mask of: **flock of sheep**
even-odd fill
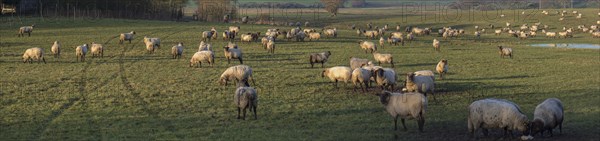
[[[369,23],[362,30],[354,25],[349,28],[356,31],[358,36],[363,36],[368,39],[358,41],[358,45],[366,53],[372,53],[374,61],[367,59],[348,56],[349,66],[337,66],[326,68],[321,72],[321,76],[330,79],[337,88],[337,82],[353,83],[355,92],[359,87],[364,93],[372,87],[371,83],[374,83],[383,91],[377,94],[386,110],[394,119],[395,129],[397,129],[397,121],[399,117],[405,130],[406,128],[404,123],[405,119],[414,119],[418,121],[419,130],[423,131],[428,100],[428,94],[435,95],[435,72],[439,75],[439,79],[443,79],[448,71],[448,60],[442,58],[435,67],[435,71],[425,70],[410,72],[404,75],[403,85],[398,85],[398,75],[394,69],[394,58],[392,54],[381,53],[379,47],[384,48],[386,43],[397,46],[414,40],[419,36],[431,35],[433,28],[406,27],[403,32],[398,24],[395,32],[385,33],[393,30],[386,25],[380,28]],[[255,120],[258,101],[257,90],[250,86],[250,81],[254,82],[252,68],[243,64],[243,53],[240,47],[234,42],[237,35],[242,43],[259,42],[268,53],[275,53],[276,42],[285,40],[305,41],[321,40],[322,36],[329,38],[338,38],[337,28],[323,28],[319,33],[317,29],[296,27],[286,31],[275,28],[267,30],[261,39],[261,32],[240,34],[240,26],[231,26],[222,32],[222,39],[230,42],[222,48],[224,55],[230,65],[232,59],[238,60],[240,65],[232,66],[226,69],[219,78],[218,83],[225,86],[230,82],[236,83],[237,87],[234,96],[234,102],[238,110],[238,118],[246,119],[246,108],[254,113]],[[558,126],[562,133],[563,109],[561,101],[555,98],[548,99],[537,106],[535,110],[534,119],[530,121],[517,104],[507,100],[490,98],[476,101],[469,106],[468,129],[473,135],[479,128],[486,136],[489,128],[496,128],[503,129],[512,135],[512,130],[522,131],[521,139],[526,140],[532,139],[535,133],[547,131],[551,135],[554,128]],[[201,42],[198,50],[190,59],[190,67],[200,67],[204,61],[211,66],[215,63],[215,56],[212,45],[208,42],[218,39],[218,33],[214,26],[211,30],[202,32]],[[548,26],[537,22],[531,26],[524,24],[518,29],[512,29],[511,23],[506,23],[506,27],[498,29],[490,24],[488,29],[495,30],[496,36],[506,32],[511,36],[523,39],[534,37],[539,29],[550,38],[556,37],[557,32],[547,32]],[[77,61],[84,61],[89,48],[93,56],[103,56],[103,44],[92,43],[91,45],[85,44],[76,47]],[[332,55],[332,51],[325,51],[316,53],[307,54],[311,68],[320,63],[323,68]],[[23,62],[45,62],[43,48],[29,48],[23,55]],[[443,27],[438,30],[437,36],[444,39],[458,37],[465,34],[465,29],[454,29],[450,27]],[[143,40],[147,53],[154,53],[160,46],[160,38],[143,37]],[[597,25],[586,26],[581,24],[578,28],[583,33],[592,33],[593,37],[600,37],[600,30]],[[172,58],[182,58],[184,43],[179,43],[171,48]],[[122,44],[128,40],[130,44],[137,32],[121,33],[118,43]],[[513,59],[513,49],[498,45],[500,57],[507,56]],[[564,38],[571,37],[577,32],[571,28],[563,27],[564,31],[558,32],[558,37]],[[55,41],[51,48],[54,57],[60,57],[61,51],[60,41]],[[35,25],[20,27],[18,36],[30,35]],[[437,39],[433,39],[432,44],[434,51],[441,51],[442,42]],[[486,30],[475,25],[475,37],[479,38]],[[379,44],[369,41],[379,37]],[[382,63],[389,64],[389,68],[380,66]],[[573,13],[582,16],[579,12],[574,11]],[[566,10],[560,14],[565,15]]]

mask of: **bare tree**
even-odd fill
[[[336,16],[338,12],[338,9],[347,1],[345,0],[320,0],[324,5],[325,10],[332,14],[332,16]]]

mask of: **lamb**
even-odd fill
[[[315,53],[310,54],[309,59],[310,65],[311,63],[311,68],[313,68],[315,63],[321,63],[322,65],[321,67],[323,68],[324,65],[323,64],[327,62],[329,57],[331,54],[331,52],[329,51],[325,51],[327,52]]]
[[[354,69],[359,68],[364,65],[367,65],[370,61],[367,59],[363,59],[354,57],[350,57],[350,63],[351,69]]]
[[[562,125],[564,117],[564,112],[562,103],[559,99],[555,98],[549,98],[540,104],[536,106],[534,113],[534,118],[531,124],[532,135],[534,135],[540,132],[541,132],[542,137],[544,132],[544,131],[548,131],[551,137],[552,136],[553,136],[552,130],[558,126],[561,134],[562,132]]]
[[[60,58],[61,49],[61,45],[59,41],[55,41],[51,48],[52,53],[55,58]]]
[[[34,25],[30,25],[32,26],[26,26],[20,27],[18,33],[18,37],[24,37],[24,34],[27,33],[29,38],[31,34],[31,31],[32,33],[34,27],[36,26]]]
[[[241,20],[243,24],[247,24],[248,22],[249,16],[244,16],[244,18],[243,16]]]
[[[510,131],[511,136],[513,130],[517,130],[523,132],[523,135],[529,135],[527,134],[529,122],[527,116],[521,111],[519,106],[510,101],[503,99],[498,99],[490,98],[476,101],[469,105],[468,126],[468,130],[474,138],[475,134],[474,133],[481,127],[483,134],[487,136],[489,128],[502,128],[505,130],[505,134]]]
[[[327,29],[324,31],[324,35],[328,38],[331,37],[335,37],[333,38],[337,37],[337,29],[335,28],[331,29]]]
[[[173,46],[171,50],[172,58],[174,59],[178,58],[180,59],[182,55],[184,46],[183,47],[183,43],[179,42],[176,46]]]
[[[383,91],[387,86],[387,88],[388,90],[393,91],[396,84],[397,79],[396,78],[396,74],[394,70],[390,68],[378,68],[373,70],[372,71],[372,75],[374,79],[378,86],[380,86]]]
[[[237,48],[238,47],[233,47],[225,46],[224,49],[224,55],[227,60],[228,60],[228,64],[230,64],[230,60],[233,59],[238,59],[240,62],[240,64],[243,64],[242,53],[241,49]]]
[[[416,119],[419,127],[419,131],[423,133],[423,128],[425,121],[425,113],[427,108],[428,102],[426,97],[419,93],[393,93],[388,91],[384,91],[377,94],[381,103],[382,103],[387,112],[393,117],[394,121],[394,130],[397,130],[397,121],[399,116],[405,131],[406,129],[405,123],[405,119]]]
[[[266,47],[269,53],[270,53],[274,54],[275,46],[275,42],[273,40],[269,40],[267,44],[267,47]]]
[[[443,76],[447,73],[448,69],[448,63],[446,59],[441,59],[443,60],[440,60],[436,67],[436,70],[440,76],[440,79],[443,79]]]
[[[127,42],[128,40],[130,44],[132,39],[133,41],[134,35],[137,33],[134,31],[132,31],[128,33],[121,33],[120,36],[119,40],[119,44],[123,44],[123,42],[127,40]]]
[[[34,59],[35,60],[39,62],[37,63],[41,63],[43,61],[45,65],[46,63],[44,56],[43,49],[41,48],[36,47],[34,48],[30,48],[25,51],[22,57],[23,61],[23,63],[30,62],[28,63],[32,63]]]
[[[383,48],[384,48],[385,41],[384,37],[380,37],[379,41],[379,45]]]
[[[88,50],[88,44],[84,44],[80,46],[78,46],[76,47],[76,51],[77,61],[83,61],[81,62],[85,61],[85,55],[87,54]]]
[[[381,65],[381,62],[387,63],[391,64],[391,67],[394,68],[394,65],[393,58],[392,54],[383,54],[375,52],[376,53],[373,53],[374,60],[375,59],[378,63],[378,65]]]
[[[361,29],[357,29],[356,32],[358,37],[359,35],[359,38],[362,34],[362,30]]]
[[[257,118],[256,112],[258,101],[258,97],[256,89],[255,89],[251,87],[238,87],[235,92],[234,99],[234,103],[237,107],[238,113],[237,119],[240,119],[240,112],[243,110],[243,117],[241,117],[241,119],[245,120],[246,114],[246,109],[249,108],[250,112],[254,112],[254,116],[256,120]]]
[[[317,32],[312,32],[308,34],[309,40],[310,41],[312,41],[314,39],[315,40],[319,40],[321,38],[321,34]]]
[[[439,52],[440,50],[441,52],[440,45],[440,41],[436,39],[434,39],[432,44],[435,50]]]
[[[373,42],[360,40],[359,42],[358,42],[361,48],[364,49],[364,50],[366,54],[369,49],[371,52],[372,53],[377,50],[377,47]]]
[[[337,87],[337,82],[340,81],[344,81],[346,84],[350,79],[351,81],[351,77],[352,69],[348,67],[342,66],[338,66],[334,67],[328,68],[322,71],[322,77],[328,77],[330,80],[335,82],[333,86]]]
[[[205,61],[212,67],[215,62],[214,61],[214,54],[212,51],[208,50],[204,50],[195,53],[190,60],[190,64],[189,67],[193,67],[194,63],[196,66],[196,67],[200,67],[203,60],[204,61]]]
[[[372,77],[371,75],[371,71],[368,70],[363,68],[357,68],[352,71],[352,75],[351,80],[354,85],[354,91],[356,91],[357,86],[360,86],[364,93],[365,92],[369,86],[370,78]],[[364,84],[364,88],[363,86]]]
[[[513,53],[512,48],[507,48],[502,46],[498,46],[499,50],[499,55],[500,53],[501,58],[504,58],[504,56],[509,56],[512,60]]]
[[[92,57],[96,57],[98,56],[103,57],[103,46],[102,44],[98,44],[93,42],[91,48]]]
[[[215,33],[214,31],[205,31],[203,32],[202,33],[202,41],[210,41],[213,36]]]
[[[253,85],[256,85],[254,81],[252,69],[249,66],[245,65],[237,65],[227,68],[222,74],[218,82],[220,85],[224,85],[227,86],[228,81],[230,81],[237,80],[236,81],[241,83],[243,82],[245,86],[249,86],[248,82],[251,81],[253,82]]]
[[[230,32],[233,32],[233,34],[238,35],[238,34],[240,31],[240,26],[230,26],[229,29]]]
[[[408,92],[416,92],[423,93],[426,97],[428,93],[429,93],[433,95],[434,100],[436,100],[435,95],[435,83],[433,77],[434,76],[418,76],[413,72],[408,72],[406,78],[405,87]]]

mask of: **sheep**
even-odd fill
[[[411,33],[409,33],[406,35],[406,39],[408,42],[412,42],[414,39],[414,35],[411,31]]]
[[[481,128],[484,135],[488,136],[488,128],[502,128],[505,130],[505,134],[510,131],[511,136],[513,130],[517,130],[523,132],[523,135],[529,135],[527,134],[529,122],[527,116],[521,111],[519,106],[510,101],[503,99],[499,99],[489,98],[476,101],[469,105],[468,126],[468,130],[471,134],[472,137],[474,137],[477,130]]]
[[[225,30],[222,34],[223,40],[228,40],[228,38],[231,42],[232,41],[234,40],[236,35],[234,33],[227,30]]]
[[[391,64],[391,67],[394,68],[394,65],[393,58],[392,54],[383,54],[375,52],[376,53],[372,53],[375,60],[376,61],[378,62],[378,65],[381,65],[381,62],[387,63]]]
[[[233,59],[238,59],[241,65],[242,63],[243,65],[242,50],[236,47],[232,47],[226,46],[224,48],[224,55],[228,62],[228,64],[230,64],[230,60]]]
[[[592,35],[594,38],[600,38],[600,31],[595,31],[597,32],[593,32]]]
[[[433,76],[417,76],[414,72],[411,72],[407,73],[406,78],[405,87],[408,92],[416,92],[423,93],[426,97],[429,92],[433,96],[434,100],[436,100],[435,95],[435,80]]]
[[[212,51],[212,45],[204,42],[205,41],[201,41],[201,43],[200,43],[198,51],[203,51],[207,50]]]
[[[96,57],[98,56],[103,57],[103,46],[102,44],[98,44],[93,42],[91,45],[91,49],[92,57]]]
[[[336,38],[337,36],[337,29],[335,28],[331,29],[326,29],[324,32],[324,34],[327,38],[332,37]]]
[[[233,34],[238,35],[238,34],[240,31],[240,26],[230,26],[229,29],[230,32],[233,32]]]
[[[205,50],[194,53],[194,54],[190,60],[190,64],[189,67],[193,67],[195,63],[196,67],[200,67],[203,60],[204,61],[205,61],[212,67],[215,62],[214,61],[214,54],[212,51],[208,50]]]
[[[401,30],[400,25],[397,25],[396,27],[396,31],[400,31]]]
[[[315,29],[308,28],[301,30],[303,31],[307,34],[314,32],[316,32],[316,30]]]
[[[173,59],[180,58],[181,58],[183,51],[183,47],[184,49],[183,43],[179,42],[177,45],[172,47],[171,51],[172,57]]]
[[[401,42],[402,46],[404,46],[403,38],[396,38],[388,37],[388,38],[387,40],[390,45],[392,45],[392,44],[396,46],[398,45],[398,42]]]
[[[264,49],[267,49],[267,45],[270,40],[274,40],[273,37],[269,36],[261,38],[261,43]]]
[[[379,45],[383,48],[384,48],[385,41],[384,37],[380,37],[379,41]]]
[[[312,32],[308,34],[309,40],[310,41],[312,41],[314,39],[315,40],[319,40],[321,38],[321,34],[317,32]]]
[[[249,16],[244,16],[244,18],[243,16],[241,20],[243,24],[247,24],[249,19]]]
[[[350,63],[351,69],[354,69],[359,68],[364,65],[367,65],[370,61],[367,59],[363,59],[354,57],[350,57]]]
[[[303,31],[298,32],[296,35],[295,35],[297,43],[299,41],[305,42],[304,41],[304,40],[306,37],[306,33]]]
[[[396,39],[404,38],[404,36],[402,32],[394,32],[390,33],[391,38],[398,38]]]
[[[159,48],[160,48],[160,39],[158,38],[149,38],[145,36],[144,39],[144,41],[148,47],[148,44],[153,44],[154,47]]]
[[[529,35],[528,33],[524,32],[520,32],[519,34],[519,38],[522,39],[527,39]]]
[[[251,43],[250,42],[252,41],[252,37],[253,38],[251,33],[246,33],[248,34],[243,34],[241,35],[241,39],[239,39],[243,42]]]
[[[499,35],[503,32],[502,31],[501,29],[497,29],[496,31],[495,29],[495,35]]]
[[[309,55],[309,61],[311,65],[311,68],[313,68],[315,63],[320,63],[323,65],[321,66],[323,69],[324,63],[326,63],[327,62],[329,57],[331,54],[330,50],[325,52],[317,53],[313,53]]]
[[[334,67],[328,68],[323,70],[321,75],[323,76],[321,77],[328,77],[330,80],[335,82],[333,86],[337,87],[337,82],[339,81],[343,81],[346,83],[351,80],[351,76],[352,70],[350,67],[340,66],[336,66]]]
[[[501,46],[497,46],[499,49],[499,53],[502,59],[503,58],[505,57],[503,56],[509,56],[512,60],[513,53],[512,48],[508,48]]]
[[[560,37],[565,38],[569,37],[569,32],[565,31],[563,32],[558,32],[559,38],[562,38]]]
[[[436,70],[440,76],[440,79],[443,79],[444,75],[447,73],[448,69],[448,63],[446,59],[441,59],[443,60],[440,60],[436,67]]]
[[[269,31],[265,33],[265,36],[270,37],[272,37],[274,40],[278,38],[278,37],[281,33],[282,32],[274,31]],[[258,35],[261,33],[256,34]],[[278,28],[277,30],[279,30]]]
[[[357,29],[356,32],[358,37],[359,35],[359,38],[362,34],[362,33],[361,29]]]
[[[379,32],[377,31],[367,31],[363,30],[362,32],[363,32],[362,34],[368,39],[372,39],[378,36],[379,36]]]
[[[556,36],[556,32],[546,32],[545,35],[546,33],[546,38],[555,38]]]
[[[372,77],[371,75],[371,71],[368,70],[363,68],[357,68],[352,71],[352,75],[351,80],[354,86],[354,91],[356,91],[357,86],[360,86],[364,93],[365,92],[369,86],[370,78]],[[364,88],[363,86],[364,84]]]
[[[419,71],[416,71],[414,72],[415,76],[430,76],[433,81],[435,78],[435,73],[434,75],[433,71],[429,70],[423,70]]]
[[[561,101],[559,99],[555,98],[549,98],[540,104],[536,106],[534,113],[534,117],[532,122],[531,123],[531,135],[535,135],[539,132],[541,132],[542,137],[544,132],[544,131],[548,131],[551,137],[552,136],[553,136],[552,130],[558,126],[561,134],[562,132],[562,126],[564,115],[563,105]]]
[[[218,38],[218,34],[217,30],[213,27],[211,29],[212,36],[211,34],[211,39],[217,39]]]
[[[32,33],[34,27],[36,26],[34,25],[30,25],[32,26],[23,26],[19,28],[18,33],[18,37],[24,37],[24,34],[27,33],[29,38],[31,34],[31,31]]]
[[[245,86],[249,86],[248,82],[251,81],[253,82],[253,85],[256,85],[253,77],[253,73],[252,68],[246,65],[238,65],[227,68],[220,77],[218,82],[220,85],[224,85],[227,86],[228,81],[230,81],[237,80],[236,81],[241,83],[243,82]]]
[[[22,57],[23,61],[23,63],[30,62],[28,63],[32,63],[34,59],[35,60],[39,62],[38,63],[44,62],[45,65],[46,63],[44,56],[44,53],[42,48],[34,47],[36,48],[30,48],[25,51]]]
[[[77,61],[83,61],[81,62],[85,61],[85,55],[87,54],[88,50],[88,44],[84,44],[80,46],[78,46],[76,47],[76,51]]]
[[[269,53],[270,53],[274,54],[275,46],[275,42],[273,40],[269,40],[267,44],[267,47],[266,47]]]
[[[475,35],[477,39],[480,39],[481,33],[480,31],[476,31],[475,33],[474,31],[474,37]]]
[[[377,94],[381,103],[382,103],[387,112],[393,117],[394,121],[394,130],[397,130],[397,121],[399,116],[405,131],[407,130],[405,123],[405,119],[416,119],[419,127],[419,131],[423,133],[423,128],[425,121],[425,113],[427,108],[428,102],[426,97],[419,93],[393,93],[388,91],[384,91]]]
[[[205,31],[203,32],[202,33],[202,41],[210,41],[213,36],[215,33],[214,31]]]
[[[60,58],[61,49],[61,45],[59,41],[55,41],[52,46],[51,49],[51,51],[54,57],[56,58]]]
[[[123,44],[123,42],[127,40],[127,42],[128,40],[130,44],[132,39],[133,41],[134,35],[137,33],[134,31],[132,31],[128,33],[121,33],[120,36],[119,40],[119,44]]]
[[[250,112],[254,112],[254,117],[256,121],[257,117],[256,111],[258,102],[258,97],[256,89],[255,89],[251,87],[238,87],[235,92],[234,97],[234,103],[237,107],[238,113],[237,119],[241,119],[245,120],[246,114],[246,109],[249,108]],[[243,112],[243,117],[240,117],[240,114],[242,110]]]
[[[434,39],[432,44],[435,50],[439,52],[440,51],[441,51],[440,45],[440,41],[436,39]]]
[[[397,79],[396,78],[396,73],[393,69],[389,68],[378,68],[372,70],[372,75],[374,79],[378,86],[380,86],[382,90],[385,90],[387,86],[387,90],[393,91],[396,84]]]
[[[375,51],[377,51],[377,47],[373,42],[360,40],[359,42],[358,42],[360,46],[365,52],[366,54],[368,50],[370,50],[372,54]]]
[[[154,53],[157,47],[155,44],[150,41],[146,41],[146,37],[144,37],[147,53],[151,54]]]

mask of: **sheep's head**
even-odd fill
[[[391,96],[391,92],[387,91],[383,91],[380,93],[375,94],[378,96],[379,96],[380,101],[383,105],[387,105],[389,102]]]
[[[531,131],[530,125],[531,123],[527,120],[524,121],[520,123],[521,125],[517,127],[517,130],[521,131],[523,135],[527,136],[530,135]]]
[[[358,43],[359,45],[363,43],[364,41],[363,40],[359,40]]]
[[[529,126],[530,131],[532,136],[533,136],[540,132],[544,130],[543,128],[544,124],[540,119],[536,119],[532,121]]]
[[[217,82],[221,85],[226,85],[227,84],[226,81],[227,83],[227,78],[225,77],[220,77],[219,81]]]
[[[326,77],[324,76],[328,73],[328,69],[326,69],[322,71],[322,77]]]
[[[332,52],[328,51],[324,53],[327,55],[325,56],[330,56],[332,54],[330,53]]]
[[[496,46],[500,49],[498,50],[502,50],[503,48],[503,46]]]
[[[442,59],[441,62],[443,62],[446,66],[448,63],[446,59]]]
[[[23,61],[23,63],[26,63],[29,58],[30,57],[26,54],[28,53],[24,53],[22,57]]]

